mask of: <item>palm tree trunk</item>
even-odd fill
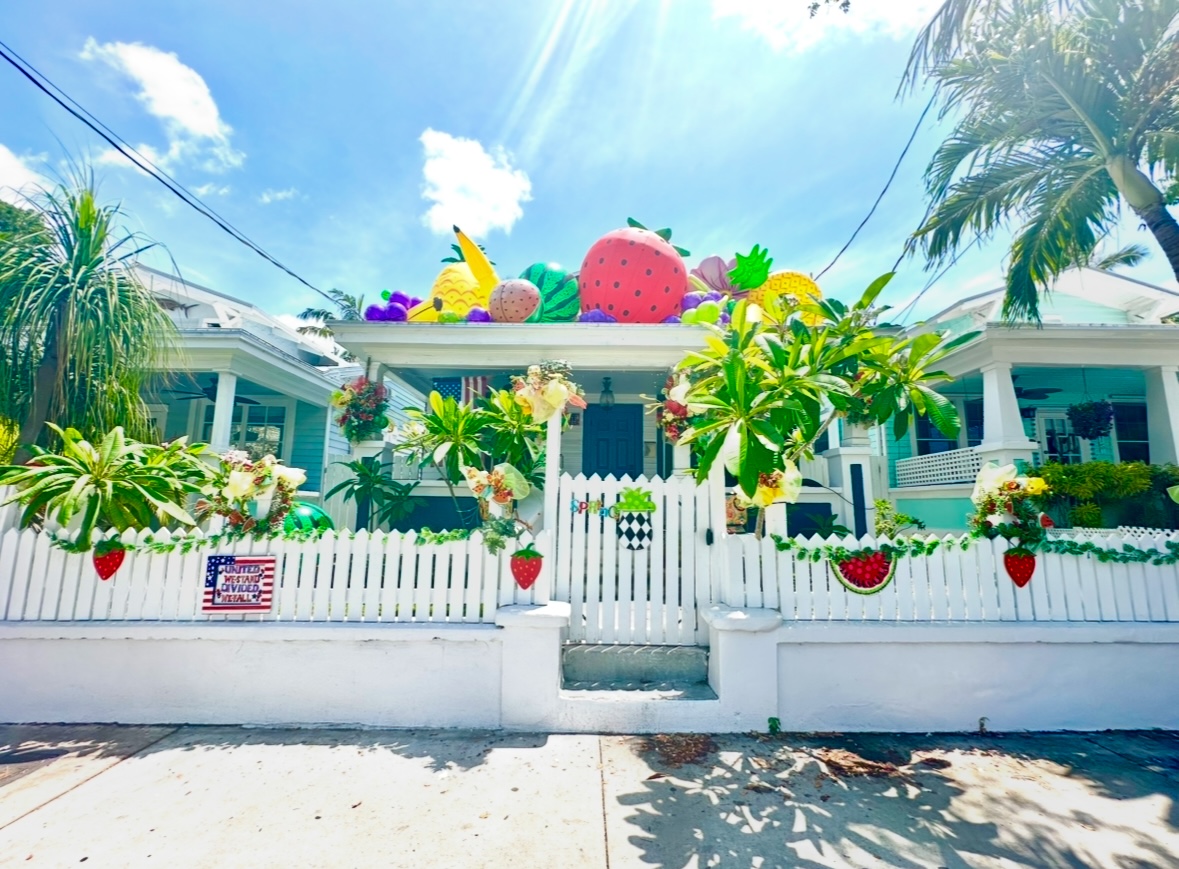
[[[1179,224],[1161,201],[1143,209],[1134,208],[1135,212],[1145,223],[1158,242],[1170,264],[1177,280],[1179,280]]]
[[[27,447],[38,442],[43,437],[53,394],[56,387],[58,369],[63,362],[59,340],[64,312],[60,307],[47,330],[43,356],[34,374],[29,412],[22,423],[15,460],[18,464],[26,462],[33,456]]]

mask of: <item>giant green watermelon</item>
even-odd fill
[[[527,268],[520,276],[536,285],[540,291],[541,301],[535,312],[527,318],[526,322],[571,322],[577,319],[580,312],[580,301],[577,278],[555,264],[535,263]]]

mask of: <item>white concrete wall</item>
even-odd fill
[[[778,631],[778,714],[784,731],[977,731],[982,717],[989,731],[1179,728],[1179,626],[1138,624],[900,625],[878,624],[791,624]]]
[[[0,625],[0,721],[234,724],[355,724],[396,727],[496,727],[500,726],[501,633],[492,625],[463,627],[334,625],[220,624],[77,625],[13,624]]]

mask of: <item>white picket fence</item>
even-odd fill
[[[707,543],[709,520],[708,488],[684,476],[669,479],[562,475],[560,480],[556,535],[557,566],[553,599],[571,603],[570,640],[596,643],[693,644],[705,639],[707,631],[699,622],[698,609],[714,600],[712,560],[717,554]],[[616,519],[601,516],[589,508],[583,513],[574,509],[582,503],[613,507],[622,489],[634,487],[649,493],[657,508],[649,516],[652,534],[649,548],[631,551],[618,541]]]
[[[418,545],[416,533],[329,533],[314,542],[252,541],[159,554],[143,550],[129,551],[119,571],[109,581],[100,581],[89,554],[69,554],[51,544],[49,535],[11,528],[0,536],[0,620],[17,621],[212,621],[492,623],[498,606],[544,602],[548,586],[545,572],[528,592],[520,590],[511,576],[507,554],[489,555],[478,533],[466,540],[434,545]],[[276,556],[274,603],[268,613],[231,615],[201,613],[205,560],[209,554]],[[550,550],[549,535],[541,531],[534,544],[543,554]],[[133,546],[147,535],[128,531],[122,539]],[[174,539],[163,531],[155,539]]]
[[[791,551],[780,552],[771,538],[758,541],[750,534],[726,539],[727,575],[722,595],[726,605],[778,609],[788,621],[968,622],[1047,621],[1098,622],[1179,622],[1179,565],[1119,564],[1085,556],[1037,553],[1034,577],[1022,590],[1009,579],[1002,562],[1006,541],[971,540],[968,550],[946,545],[927,556],[899,558],[891,584],[874,595],[850,593],[838,580],[826,560],[812,562]],[[1170,533],[1152,537],[1118,536],[1086,538],[1098,547],[1120,551],[1125,544],[1165,552]],[[854,549],[879,545],[872,537],[859,540],[796,539],[802,546],[817,547],[826,542]],[[943,544],[959,539],[946,535]]]

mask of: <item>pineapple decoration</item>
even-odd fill
[[[462,261],[447,258],[448,265],[438,274],[427,298],[407,312],[408,322],[436,322],[466,318],[476,322],[488,320],[487,310],[492,292],[499,283],[494,267],[481,248],[468,238],[458,227],[454,226]]]
[[[821,290],[815,281],[801,272],[786,270],[769,272],[774,260],[768,256],[768,250],[756,245],[748,255],[736,254],[736,267],[728,275],[735,286],[748,292],[748,301],[768,311],[768,304],[772,299],[784,296],[792,296],[803,303],[815,301],[822,297]],[[815,325],[818,319],[813,315],[804,314],[801,319],[809,325]]]

